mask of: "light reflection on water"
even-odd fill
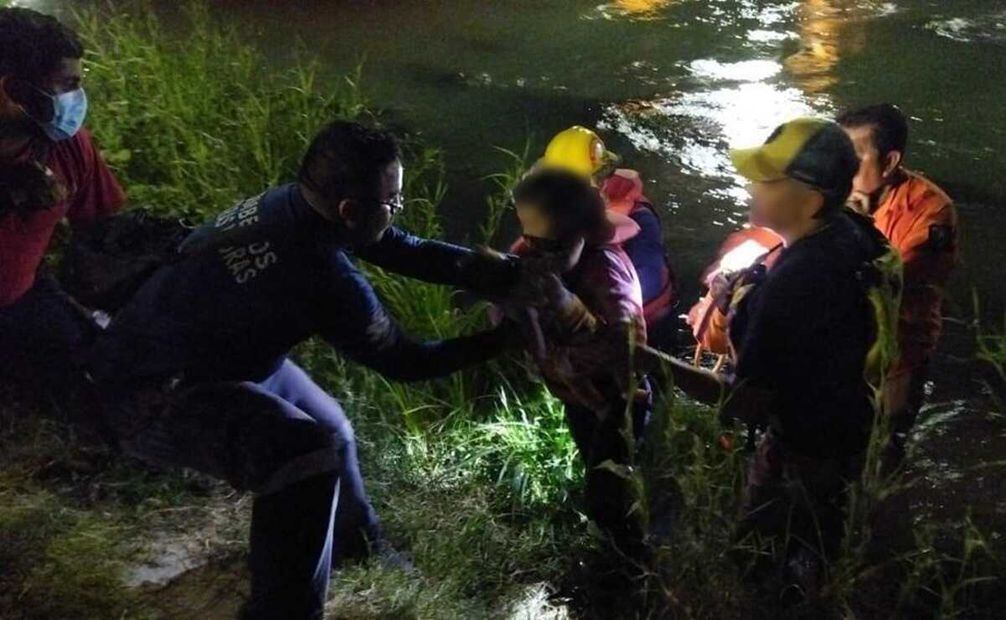
[[[747,197],[744,180],[733,172],[728,156],[728,148],[748,146],[762,142],[775,126],[793,117],[811,115],[822,110],[812,106],[803,92],[776,79],[783,68],[777,61],[767,59],[725,63],[712,59],[700,59],[687,64],[691,77],[708,83],[708,88],[684,91],[656,100],[612,105],[606,111],[599,125],[603,129],[621,134],[638,150],[652,153],[691,172],[723,180],[722,186],[712,188],[711,194],[730,201],[738,207],[726,217],[734,225],[744,222],[744,207]]]
[[[638,21],[660,20],[666,18],[665,10],[674,0],[615,0],[609,3],[600,5],[585,16],[589,19],[595,18],[612,19],[626,18]]]
[[[741,37],[758,50],[758,58],[729,62],[713,57],[698,59],[684,64],[690,79],[687,87],[654,99],[617,102],[607,105],[598,126],[625,138],[635,149],[658,157],[688,173],[695,173],[716,181],[706,194],[727,201],[724,221],[714,220],[715,225],[743,223],[747,194],[744,180],[731,170],[727,149],[761,143],[775,126],[796,116],[833,114],[835,110],[829,91],[837,84],[836,68],[844,53],[858,53],[866,43],[865,30],[857,22],[895,13],[896,8],[891,2],[845,2],[833,0],[806,0],[767,7],[749,1],[742,4],[738,20],[750,24]],[[799,42],[795,51],[786,47],[791,40]]]
[[[962,43],[982,42],[1002,45],[1006,45],[1006,11],[976,17],[971,19],[958,17],[935,19],[927,24],[926,28],[945,38]]]
[[[510,164],[493,146],[539,154],[550,135],[572,124],[593,125],[600,120],[606,141],[647,179],[647,193],[663,211],[666,237],[683,282],[694,282],[729,227],[743,222],[745,191],[726,160],[727,148],[761,142],[775,124],[797,114],[829,114],[840,108],[882,101],[898,102],[913,117],[909,164],[938,181],[959,201],[965,236],[965,258],[953,294],[967,310],[973,287],[998,307],[1006,294],[999,267],[1006,260],[1000,233],[1006,225],[1006,176],[1001,174],[1006,144],[1005,90],[1000,75],[1006,18],[1002,0],[584,0],[569,2],[418,0],[357,3],[308,0],[287,3],[240,0],[213,0],[212,14],[233,25],[280,67],[292,60],[291,41],[301,40],[322,59],[326,79],[340,79],[365,59],[363,88],[396,124],[418,132],[444,152],[448,191],[443,206],[448,237],[468,239],[484,218],[485,177]],[[175,0],[116,0],[116,5],[140,3],[170,17],[179,9]],[[40,8],[73,7],[104,0],[17,0]]]

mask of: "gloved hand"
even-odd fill
[[[511,254],[505,254],[484,246],[478,246],[474,251],[458,262],[458,269],[465,288],[491,301],[496,301],[504,299],[511,295],[514,288],[518,283],[521,275],[521,259]]]
[[[585,245],[584,239],[580,238],[570,245],[556,251],[540,251],[519,257],[519,274],[508,301],[536,307],[550,305],[562,300],[565,290],[560,280],[561,275],[573,269],[579,261]]]
[[[459,264],[463,280],[468,289],[502,305],[521,305],[538,307],[557,303],[565,299],[567,293],[558,276],[573,268],[579,260],[584,244],[582,238],[568,251],[557,253],[551,252],[522,257],[502,253],[481,245]]]
[[[738,277],[738,273],[729,274],[721,272],[715,275],[710,283],[709,292],[712,302],[716,309],[725,315],[729,313],[734,287]]]

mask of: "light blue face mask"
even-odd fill
[[[82,87],[78,89],[57,95],[45,94],[50,97],[53,103],[53,117],[47,122],[39,122],[39,124],[48,137],[54,141],[59,141],[71,138],[80,130],[86,116],[88,104],[85,92]]]

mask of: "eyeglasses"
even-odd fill
[[[390,199],[381,201],[378,201],[378,205],[388,208],[392,216],[394,216],[404,208],[404,198],[401,194],[397,194]]]

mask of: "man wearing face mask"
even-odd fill
[[[314,138],[303,160],[297,182],[276,187],[234,205],[197,230],[183,244],[182,257],[153,274],[93,346],[92,375],[106,397],[107,422],[125,451],[155,464],[196,468],[256,493],[252,514],[250,561],[253,587],[245,618],[321,618],[331,563],[370,551],[393,563],[402,563],[383,541],[359,471],[353,429],[340,405],[286,357],[292,347],[317,334],[342,355],[393,380],[410,381],[440,377],[494,357],[513,341],[508,325],[450,340],[419,342],[402,333],[353,259],[357,258],[410,277],[486,292],[478,255],[461,247],[418,238],[390,225],[394,215],[403,208],[401,152],[394,136],[350,122],[333,122]],[[515,284],[496,267],[498,291]]]
[[[878,104],[844,113],[837,119],[852,139],[861,162],[850,198],[850,206],[873,219],[875,225],[900,252],[904,265],[904,285],[899,330],[900,359],[885,382],[886,409],[891,417],[891,439],[885,456],[887,468],[894,469],[903,459],[907,436],[923,403],[929,364],[942,330],[941,308],[944,289],[959,258],[957,211],[949,197],[931,181],[903,166],[908,134],[907,119],[901,110],[891,104]]]
[[[124,193],[99,154],[83,124],[88,104],[82,86],[82,45],[75,34],[52,17],[28,9],[0,8],[0,377],[49,393],[60,393],[69,388],[78,365],[80,353],[96,329],[87,317],[40,266],[57,224],[66,217],[75,231],[119,210],[125,201]]]

